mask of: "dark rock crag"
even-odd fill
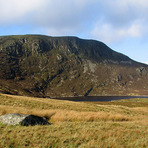
[[[90,96],[101,95],[148,95],[148,66],[144,64],[136,62],[124,55],[114,51],[107,46],[103,43],[98,41],[92,40],[86,40],[80,39],[76,37],[52,37],[37,35],[26,35],[22,36],[8,36],[0,37],[0,92],[14,94],[19,95],[23,95],[43,97],[50,97],[75,96],[85,96],[92,95]]]

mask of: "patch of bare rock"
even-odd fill
[[[20,125],[27,126],[42,125],[49,125],[49,123],[46,119],[39,116],[32,115],[22,114],[15,113],[12,113],[8,114],[0,116],[0,121],[2,124],[13,125]]]

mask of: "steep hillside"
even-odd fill
[[[22,36],[8,36],[0,37],[0,91],[6,93],[25,95],[45,97],[75,96],[100,95],[148,95],[148,66],[134,61],[126,56],[116,52],[111,49],[101,42],[93,40],[86,40],[80,39],[76,37],[53,37],[34,35],[26,35]]]

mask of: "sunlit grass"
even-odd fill
[[[90,147],[103,148],[110,147],[114,148],[127,147],[147,147],[148,143],[148,113],[147,100],[143,99],[137,99],[125,100],[110,102],[88,102],[75,102],[47,99],[28,97],[19,96],[15,96],[0,94],[0,116],[9,113],[18,113],[39,115],[48,119],[51,125],[47,126],[31,126],[27,127],[19,126],[9,126],[0,124],[0,147],[64,147]],[[128,105],[133,102],[135,104]]]

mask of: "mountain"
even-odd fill
[[[20,36],[0,36],[0,91],[4,93],[33,96],[44,97],[78,96],[84,96],[91,95],[89,96],[102,95],[148,95],[148,65],[136,62],[124,55],[114,51],[107,46],[103,43],[98,41],[92,40],[86,40],[75,37],[53,37],[37,35],[24,35]]]

